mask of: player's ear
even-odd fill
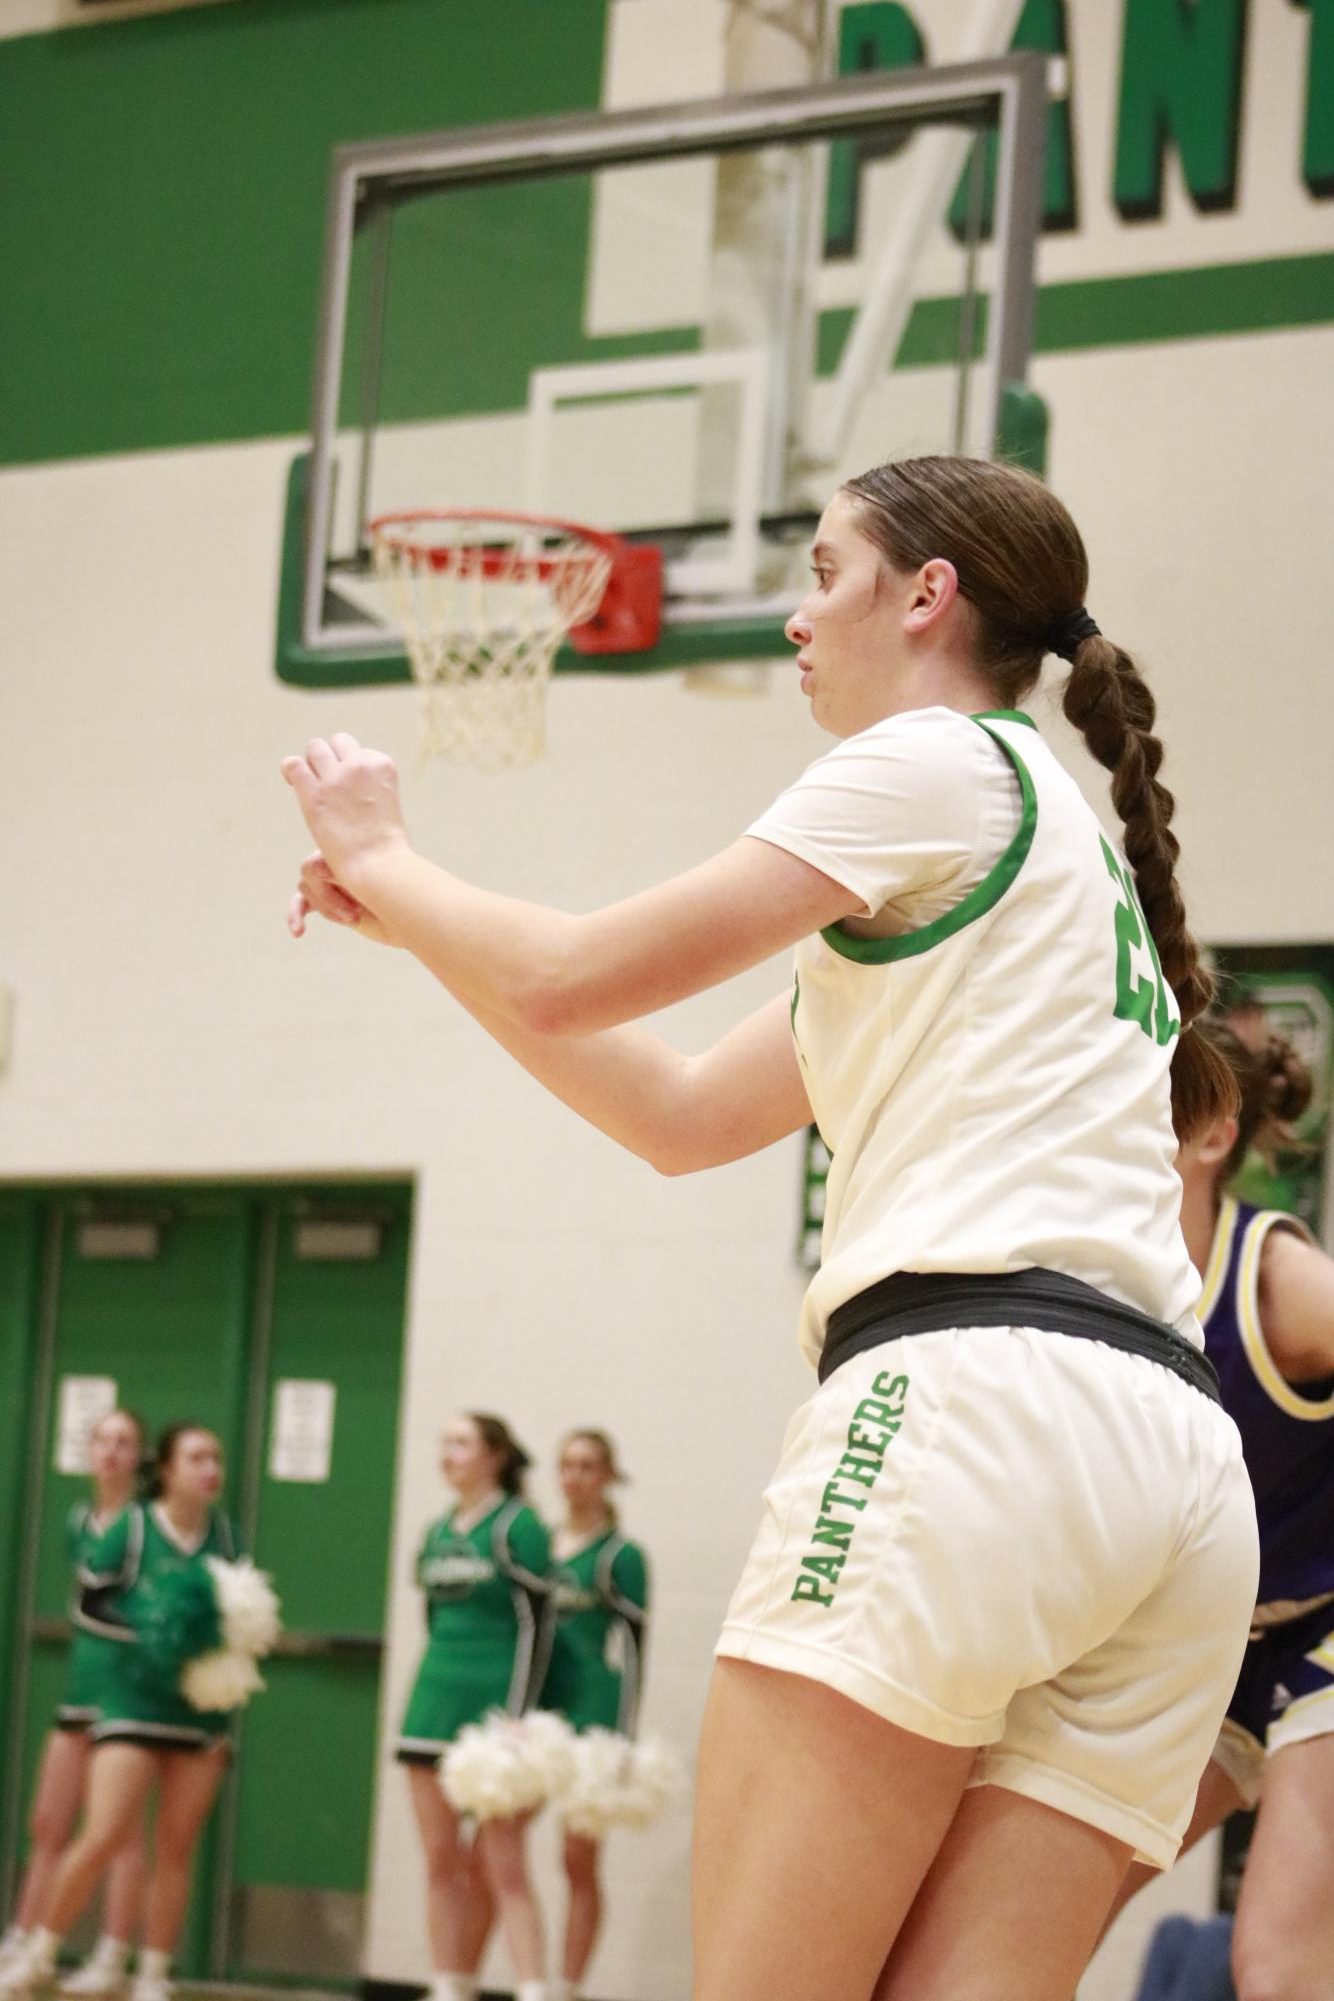
[[[945,558],[932,558],[919,569],[911,583],[904,623],[906,631],[921,633],[936,625],[954,603],[959,593],[958,576],[954,565]]]

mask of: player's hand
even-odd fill
[[[339,884],[354,889],[356,865],[388,850],[408,848],[398,791],[398,774],[393,760],[385,754],[365,748],[351,735],[339,732],[330,739],[314,738],[303,755],[284,758],[281,772],[296,793],[309,831]]]
[[[317,914],[331,922],[355,929],[359,935],[373,942],[388,944],[393,943],[373,913],[338,885],[324,857],[317,850],[302,864],[298,886],[289,901],[287,922],[294,939],[304,936],[307,916]]]

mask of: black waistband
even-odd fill
[[[1221,1401],[1216,1373],[1209,1359],[1170,1327],[1068,1275],[1039,1267],[1011,1273],[894,1273],[836,1308],[830,1316],[818,1372],[821,1383],[850,1357],[902,1337],[954,1327],[1022,1326],[1096,1340],[1159,1363],[1215,1401]]]

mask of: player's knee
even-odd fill
[[[101,1868],[108,1866],[115,1856],[124,1837],[124,1828],[116,1824],[94,1825],[85,1828],[78,1838],[75,1847],[83,1858]],[[158,1852],[160,1865],[162,1851],[160,1846]]]
[[[598,1886],[598,1845],[590,1840],[566,1834],[564,1842],[563,1855],[565,1872],[571,1886],[578,1889],[595,1890]]]
[[[34,1806],[29,1817],[28,1827],[30,1843],[33,1848],[45,1850],[60,1848],[67,1832],[66,1817],[50,1806],[39,1801]]]
[[[522,1848],[518,1842],[501,1837],[488,1842],[484,1858],[487,1876],[493,1890],[497,1896],[512,1896],[526,1892],[528,1887],[526,1864]]]
[[[464,1867],[464,1859],[456,1841],[448,1837],[435,1837],[425,1843],[425,1858],[428,1875],[435,1884],[450,1884]]]

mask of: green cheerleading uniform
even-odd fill
[[[532,1706],[545,1674],[551,1627],[544,1613],[549,1590],[550,1544],[547,1530],[527,1503],[513,1496],[504,1498],[468,1529],[455,1531],[453,1509],[428,1529],[416,1563],[416,1580],[425,1597],[428,1642],[410,1696],[395,1750],[396,1759],[406,1764],[435,1765],[459,1731],[497,1709],[518,1716]]]
[[[560,1712],[576,1731],[596,1726],[634,1737],[643,1678],[649,1592],[647,1562],[643,1550],[614,1527],[556,1563],[551,1597],[555,1627],[550,1666],[542,1696],[543,1706]]]
[[[97,1719],[108,1666],[115,1657],[115,1643],[84,1616],[79,1579],[95,1547],[120,1516],[99,1517],[90,1503],[81,1501],[72,1508],[66,1522],[66,1546],[74,1582],[68,1612],[73,1634],[62,1699],[55,1713],[55,1728],[70,1731],[87,1731]]]
[[[201,1751],[227,1734],[227,1716],[195,1709],[178,1690],[154,1686],[136,1662],[137,1626],[168,1578],[211,1557],[233,1560],[236,1553],[230,1524],[224,1514],[212,1513],[202,1540],[193,1547],[184,1547],[158,1503],[131,1505],[97,1542],[81,1572],[80,1626],[112,1643],[99,1677],[96,1720],[91,1729],[92,1743],[129,1742],[154,1750]]]

